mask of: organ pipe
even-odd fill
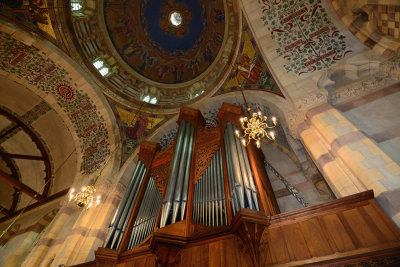
[[[254,180],[250,166],[246,149],[241,145],[238,139],[234,137],[234,126],[228,121],[224,137],[228,174],[230,183],[234,184],[235,191],[230,184],[232,208],[234,214],[236,214],[240,208],[247,208],[255,210],[259,210],[259,206],[257,196],[257,191],[255,187]]]
[[[154,230],[157,217],[158,208],[161,202],[161,195],[155,185],[154,181],[152,177],[150,177],[144,196],[133,227],[128,247],[130,249],[136,246],[145,240],[151,233]]]
[[[146,168],[143,163],[139,161],[129,184],[120,206],[114,217],[114,220],[109,228],[107,239],[106,237],[105,247],[113,249],[118,249],[124,233],[126,229],[127,223],[129,219],[133,209],[139,190],[141,184],[143,180],[144,176],[146,172]]]
[[[210,163],[210,164],[195,185],[194,196],[195,201],[194,204],[193,220],[197,222],[211,227],[222,226],[227,224],[224,179],[222,161],[222,153],[220,148],[215,154]]]
[[[179,128],[177,143],[173,158],[172,167],[165,196],[163,202],[161,218],[160,227],[164,227],[168,222],[169,217],[171,219],[169,223],[175,223],[179,211],[181,214],[181,220],[184,216],[186,207],[189,178],[190,176],[191,158],[194,135],[194,128],[189,123],[182,119],[180,130]],[[172,215],[171,212],[171,206],[172,208]]]

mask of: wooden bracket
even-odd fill
[[[260,267],[260,241],[264,231],[268,224],[268,220],[264,213],[252,210],[245,209],[241,209],[234,218],[231,227],[231,231],[235,233],[241,240],[245,244],[247,252],[252,257],[253,263],[255,267]]]

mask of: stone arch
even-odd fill
[[[98,170],[108,157],[118,138],[113,128],[114,119],[108,105],[101,92],[84,76],[85,72],[65,54],[49,43],[35,38],[23,30],[14,27],[2,26],[0,36],[2,45],[0,47],[0,59],[1,63],[0,74],[24,86],[46,101],[63,119],[74,138],[81,171],[86,174],[91,174]]]

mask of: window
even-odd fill
[[[150,101],[151,104],[156,104],[157,102],[157,98],[155,97],[153,97]]]
[[[157,99],[156,97],[151,98],[149,95],[146,95],[143,99],[142,101],[152,104],[156,104],[158,100]]]
[[[102,76],[106,76],[110,72],[109,68],[105,65],[104,61],[100,59],[96,59],[93,63],[93,65],[99,72]]]
[[[199,96],[204,93],[204,90],[200,91],[202,92],[198,92],[192,96],[192,100],[193,99]]]
[[[74,11],[80,11],[82,8],[82,4],[81,6],[80,0],[71,0],[71,10]]]
[[[148,95],[144,97],[143,100],[143,101],[148,103],[150,100],[150,96]]]

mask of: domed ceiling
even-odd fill
[[[104,10],[106,27],[113,43],[118,53],[128,65],[141,75],[155,82],[172,84],[177,83],[187,82],[197,77],[209,67],[217,56],[222,44],[225,30],[225,12],[222,0],[208,1],[186,0],[177,1],[171,0],[166,1],[152,0],[128,0],[122,9],[120,5],[113,5],[106,0]]]
[[[144,103],[149,108],[176,109],[181,105],[193,102],[195,98],[205,95],[222,85],[234,59],[234,55],[238,48],[239,24],[240,17],[234,9],[232,0],[129,0],[125,1],[105,0],[83,2],[82,12],[71,12],[72,30],[71,39],[75,44],[89,69],[100,79],[106,82],[105,93],[115,99],[128,105],[133,103],[140,104],[154,98],[157,102]],[[107,72],[103,72],[105,65]]]

